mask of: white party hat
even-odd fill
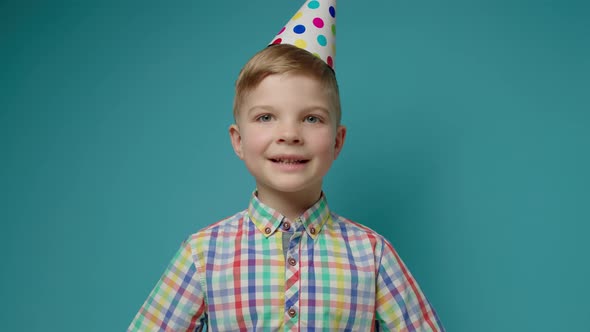
[[[308,0],[287,23],[273,39],[270,44],[291,44],[306,50],[322,59],[326,63],[334,70],[336,46],[335,47],[336,27],[336,0]]]

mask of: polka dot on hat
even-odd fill
[[[303,39],[297,39],[296,41],[295,39],[294,45],[300,48],[301,48],[305,49],[307,46],[307,42]]]
[[[309,1],[308,6],[308,8],[312,9],[316,9],[320,6],[319,1],[311,0],[313,1]]]
[[[322,28],[324,25],[324,21],[319,17],[317,17],[313,19],[313,25],[318,28]]]
[[[291,44],[306,50],[317,56],[333,68],[335,56],[336,16],[336,0],[308,0],[292,17],[272,40],[270,44]]]
[[[297,34],[301,34],[305,32],[306,30],[305,26],[300,24],[301,25],[297,25],[293,28],[293,32],[295,32]]]

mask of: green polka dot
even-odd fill
[[[332,24],[331,28],[333,35],[336,35],[336,28],[335,24]]]

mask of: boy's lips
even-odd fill
[[[285,164],[302,164],[306,163],[310,160],[302,156],[292,155],[277,155],[279,156],[274,156],[269,158],[270,161],[274,163]]]

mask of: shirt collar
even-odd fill
[[[279,212],[260,201],[254,191],[247,211],[251,220],[259,231],[267,238],[274,233],[283,221],[288,219]],[[292,228],[297,231],[303,228],[311,238],[316,239],[323,227],[330,218],[330,211],[324,194],[322,193],[320,199],[295,220],[290,221],[294,227]]]

